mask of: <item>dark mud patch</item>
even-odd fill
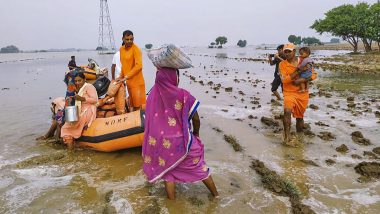
[[[366,146],[371,145],[371,143],[369,139],[365,138],[364,138],[363,134],[359,131],[354,131],[356,132],[351,133],[352,139],[354,142],[360,145],[362,145]]]
[[[232,87],[228,87],[223,90],[227,92],[232,92],[233,88]]]
[[[252,162],[250,167],[256,171],[261,177],[261,180],[264,186],[264,187],[277,194],[283,196],[289,197],[291,204],[292,209],[292,213],[299,214],[304,213],[302,214],[316,213],[308,206],[301,203],[302,198],[299,190],[295,184],[290,181],[283,178],[276,173],[276,172],[269,169],[264,165],[264,163],[258,160],[254,159]]]
[[[305,123],[303,129],[303,134],[306,136],[311,137],[311,138],[316,136],[315,133],[314,134],[311,130],[311,128],[310,124]]]
[[[335,134],[334,136],[331,132],[323,131],[319,133],[318,137],[319,137],[323,140],[327,141],[331,141],[335,139],[336,139]]]
[[[380,155],[380,147],[377,147],[372,150],[375,154]]]
[[[311,138],[316,136],[315,133],[314,133],[310,130],[304,130],[304,132],[303,132],[305,136],[311,137]]]
[[[363,176],[365,180],[372,179],[380,179],[380,163],[376,162],[362,162],[353,168],[357,171],[355,172]]]
[[[314,166],[319,167],[319,165],[313,161],[312,160],[302,159],[301,158],[300,162],[305,163],[303,164]]]
[[[380,112],[379,111],[375,111],[374,113],[376,118],[380,118]]]
[[[364,151],[363,154],[363,156],[365,156],[371,159],[378,159],[377,155],[374,153],[370,151]]]
[[[261,117],[261,122],[268,126],[274,127],[278,127],[279,126],[279,122],[271,118],[265,117]]]
[[[282,106],[282,103],[280,101],[273,99],[271,99],[271,104],[274,106]]]
[[[274,119],[279,120],[283,120],[284,116],[284,114],[282,113],[278,113],[280,114],[274,114]]]
[[[318,110],[319,108],[319,107],[313,104],[312,104],[308,106],[310,107],[308,108],[310,108],[314,110]]]
[[[335,151],[342,153],[347,153],[349,151],[348,147],[344,144],[343,144],[335,149],[337,150]]]
[[[354,159],[362,159],[362,157],[361,156],[356,154],[352,154],[351,157]]]
[[[224,137],[224,140],[230,144],[231,144],[233,148],[236,152],[240,152],[244,150],[243,149],[241,145],[240,145],[235,137],[231,135],[227,135],[225,133]]]
[[[20,168],[24,168],[32,166],[44,165],[48,163],[63,159],[63,158],[67,157],[67,151],[61,151],[63,152],[52,153],[54,154],[42,155],[36,156],[22,161],[16,164],[16,167]]]
[[[315,125],[320,126],[329,127],[329,125],[324,123],[320,121],[316,122],[315,121]]]
[[[332,159],[328,159],[324,161],[326,162],[325,163],[329,166],[331,166],[335,164],[337,162]]]
[[[213,127],[212,129],[217,132],[219,133],[223,133],[223,129],[222,131],[221,129],[217,127]]]
[[[205,204],[206,203],[202,200],[194,196],[190,197],[189,196],[188,200],[190,203],[191,204],[196,206],[199,207]]]

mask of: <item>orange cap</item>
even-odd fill
[[[289,44],[285,44],[283,49],[284,51],[287,50],[291,50],[292,51],[296,49],[296,46],[292,43],[287,43]]]

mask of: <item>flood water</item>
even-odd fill
[[[305,120],[316,135],[323,131],[330,131],[336,138],[327,142],[318,137],[305,137],[305,144],[297,149],[281,145],[281,130],[267,126],[260,122],[261,116],[272,117],[281,113],[283,107],[271,104],[270,84],[273,78],[274,67],[260,61],[246,61],[238,58],[265,58],[265,54],[275,52],[271,50],[257,50],[251,46],[244,49],[232,48],[217,49],[195,48],[186,48],[193,61],[194,68],[181,71],[180,86],[190,91],[202,104],[198,111],[201,118],[200,136],[205,146],[205,157],[220,194],[221,198],[214,201],[202,183],[177,185],[177,200],[167,201],[163,183],[149,184],[145,181],[142,169],[141,148],[109,153],[104,153],[87,150],[68,151],[64,146],[42,141],[36,142],[35,138],[45,133],[49,127],[51,114],[49,106],[52,98],[65,95],[64,73],[71,55],[76,55],[78,65],[87,64],[87,58],[93,58],[103,67],[111,67],[112,55],[99,55],[95,52],[0,54],[0,101],[0,213],[284,213],[291,213],[289,198],[275,194],[264,188],[259,175],[249,167],[253,158],[263,161],[268,167],[295,184],[304,198],[302,202],[318,213],[378,213],[380,209],[380,181],[358,182],[359,174],[355,173],[354,166],[363,161],[375,161],[362,153],[380,145],[380,124],[374,113],[380,109],[380,76],[371,74],[347,74],[342,72],[319,71],[319,77],[311,88],[311,92],[318,92],[317,86],[328,91],[332,97],[320,96],[311,97],[309,104],[318,105],[318,110],[306,109]],[[147,92],[154,83],[155,69],[143,52],[144,74]],[[351,139],[350,133],[360,131],[373,143],[369,146],[356,145]],[[223,134],[234,135],[243,148],[243,152],[237,152],[223,139]],[[354,112],[348,110],[346,96],[354,96],[358,109]],[[316,57],[346,53],[334,51],[317,51],[312,54]],[[334,149],[344,143],[350,150],[345,154],[339,153]],[[336,161],[332,166],[326,163],[327,158]],[[304,160],[312,160],[317,166],[306,164]],[[219,91],[213,90],[215,84],[222,84]],[[233,92],[225,92],[225,87],[233,87]],[[352,154],[360,155],[362,159],[353,159]],[[296,130],[293,118],[292,131]],[[223,133],[216,132],[215,128],[221,129]],[[190,79],[190,75],[195,77],[196,82]]]

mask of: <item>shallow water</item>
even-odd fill
[[[221,195],[221,199],[213,200],[202,183],[177,185],[177,200],[167,201],[162,183],[151,185],[146,183],[141,168],[141,148],[111,153],[103,153],[85,150],[70,152],[63,146],[33,140],[44,133],[50,125],[50,98],[64,95],[65,86],[62,80],[70,55],[76,55],[77,64],[86,64],[87,58],[93,58],[102,66],[110,67],[111,55],[98,55],[94,52],[12,54],[0,55],[0,72],[4,78],[0,78],[0,88],[9,88],[0,91],[0,137],[0,213],[7,213],[102,213],[158,213],[291,213],[289,198],[276,195],[263,188],[259,176],[249,167],[252,158],[260,159],[270,168],[296,184],[304,198],[303,203],[308,205],[318,213],[376,213],[380,208],[380,182],[359,183],[353,166],[362,161],[374,161],[363,155],[363,151],[369,151],[380,145],[380,125],[373,112],[379,111],[380,91],[380,77],[371,75],[356,75],[320,70],[320,77],[311,90],[316,93],[318,85],[332,94],[331,98],[315,96],[309,102],[318,106],[318,110],[307,109],[304,122],[310,123],[312,131],[317,135],[321,131],[329,131],[337,136],[334,141],[324,141],[317,137],[305,137],[306,144],[298,148],[285,147],[281,143],[281,131],[266,126],[259,121],[262,116],[271,117],[282,112],[282,107],[271,104],[270,86],[274,68],[265,63],[238,60],[232,58],[263,58],[274,50],[257,50],[252,47],[242,48],[213,49],[201,48],[187,48],[196,67],[182,72],[180,85],[193,93],[201,102],[199,113],[201,117],[201,137],[205,145],[206,161]],[[144,54],[144,72],[147,91],[154,82],[155,70]],[[353,143],[350,133],[359,129],[374,145],[365,147]],[[236,152],[223,140],[223,134],[233,135],[244,148],[244,152]],[[355,111],[348,111],[346,96],[354,96],[358,106],[362,108]],[[344,142],[349,148],[348,154],[340,154],[334,149]],[[328,56],[344,52],[328,51],[316,51],[315,56]],[[222,85],[218,95],[208,84],[209,80]],[[204,82],[204,86],[189,79],[189,74]],[[305,164],[302,160],[313,160],[319,167]],[[336,164],[329,166],[325,163],[325,159],[334,159]],[[352,159],[351,153],[363,156],[363,160]],[[314,125],[318,121],[328,124],[329,127]],[[233,92],[225,92],[224,87],[233,87]],[[214,127],[219,128],[223,133],[215,132]],[[253,104],[254,96],[260,104]],[[248,119],[249,114],[258,119]],[[253,86],[256,79],[260,80]]]

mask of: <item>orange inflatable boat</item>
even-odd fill
[[[84,74],[87,80],[96,80],[97,76],[96,75],[96,71],[86,66],[80,66],[83,70],[84,68]]]
[[[82,136],[78,140],[78,145],[83,148],[87,148],[99,151],[105,152],[109,152],[142,146],[144,135],[144,125],[145,111],[136,111],[124,114],[106,118],[96,118],[92,124],[89,128],[83,131]]]

